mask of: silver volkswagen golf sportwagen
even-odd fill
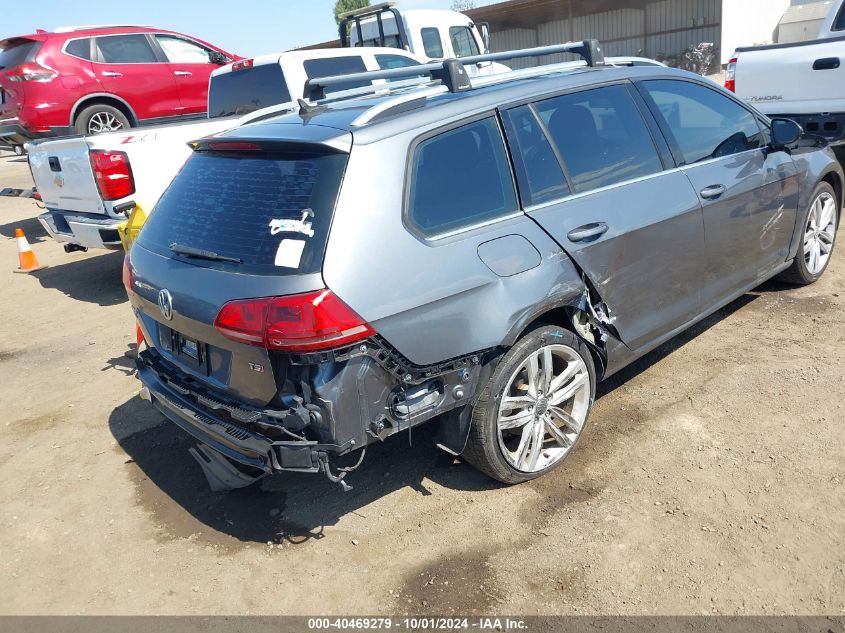
[[[588,419],[598,382],[770,277],[805,285],[820,278],[829,262],[842,206],[843,172],[829,148],[788,119],[770,120],[709,81],[689,73],[655,66],[604,66],[596,41],[551,47],[583,54],[587,65],[552,65],[470,80],[458,61],[309,81],[301,107],[192,144],[195,150],[154,211],[126,261],[124,280],[146,345],[137,362],[143,397],[201,442],[192,452],[215,489],[245,486],[263,475],[285,471],[318,472],[340,482],[353,466],[340,467],[338,457],[436,418],[438,445],[502,482],[517,484],[557,467],[574,448]],[[537,50],[465,58],[462,63],[538,54]]]

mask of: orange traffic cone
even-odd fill
[[[15,234],[17,243],[19,258],[19,268],[13,271],[17,273],[27,273],[39,270],[45,267],[40,265],[26,238],[22,229],[16,227]]]

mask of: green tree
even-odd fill
[[[370,6],[370,0],[336,0],[334,8],[334,17],[335,21],[339,26],[340,22],[340,14],[357,9]]]

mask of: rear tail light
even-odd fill
[[[10,81],[18,82],[27,81],[48,82],[58,76],[58,72],[52,69],[33,62],[27,62],[19,65],[7,70],[6,74]]]
[[[127,153],[107,150],[90,150],[90,160],[96,181],[102,198],[106,201],[113,201],[131,195],[135,192],[134,180]]]
[[[376,331],[328,289],[303,294],[234,301],[224,304],[217,317],[213,326],[229,339],[246,344],[277,350],[308,352],[344,346],[373,336]]]
[[[253,59],[245,59],[237,61],[232,64],[232,70],[235,71],[251,68],[253,67]]]
[[[726,74],[724,86],[727,90],[736,93],[736,85],[735,80],[736,72],[737,58],[731,58],[726,68]]]
[[[128,256],[127,254],[124,258],[122,274],[122,282],[128,294],[130,295],[134,294],[134,273]]]

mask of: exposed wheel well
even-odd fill
[[[830,184],[834,189],[837,198],[839,214],[841,214],[841,210],[843,205],[843,193],[842,184],[838,175],[834,172],[830,172],[823,177],[822,181]]]
[[[524,328],[518,335],[517,340],[521,338],[528,332],[542,325],[552,325],[560,327],[569,331],[586,342],[591,354],[596,371],[596,375],[598,380],[602,379],[607,362],[605,355],[600,352],[593,343],[585,339],[583,335],[577,330],[573,324],[573,315],[576,310],[574,306],[561,306],[549,310],[539,315]]]
[[[127,104],[118,99],[106,96],[95,96],[79,103],[76,107],[71,124],[75,126],[80,113],[86,108],[92,105],[100,104],[112,106],[121,111],[127,118],[132,126],[137,126],[138,123],[133,111]]]

